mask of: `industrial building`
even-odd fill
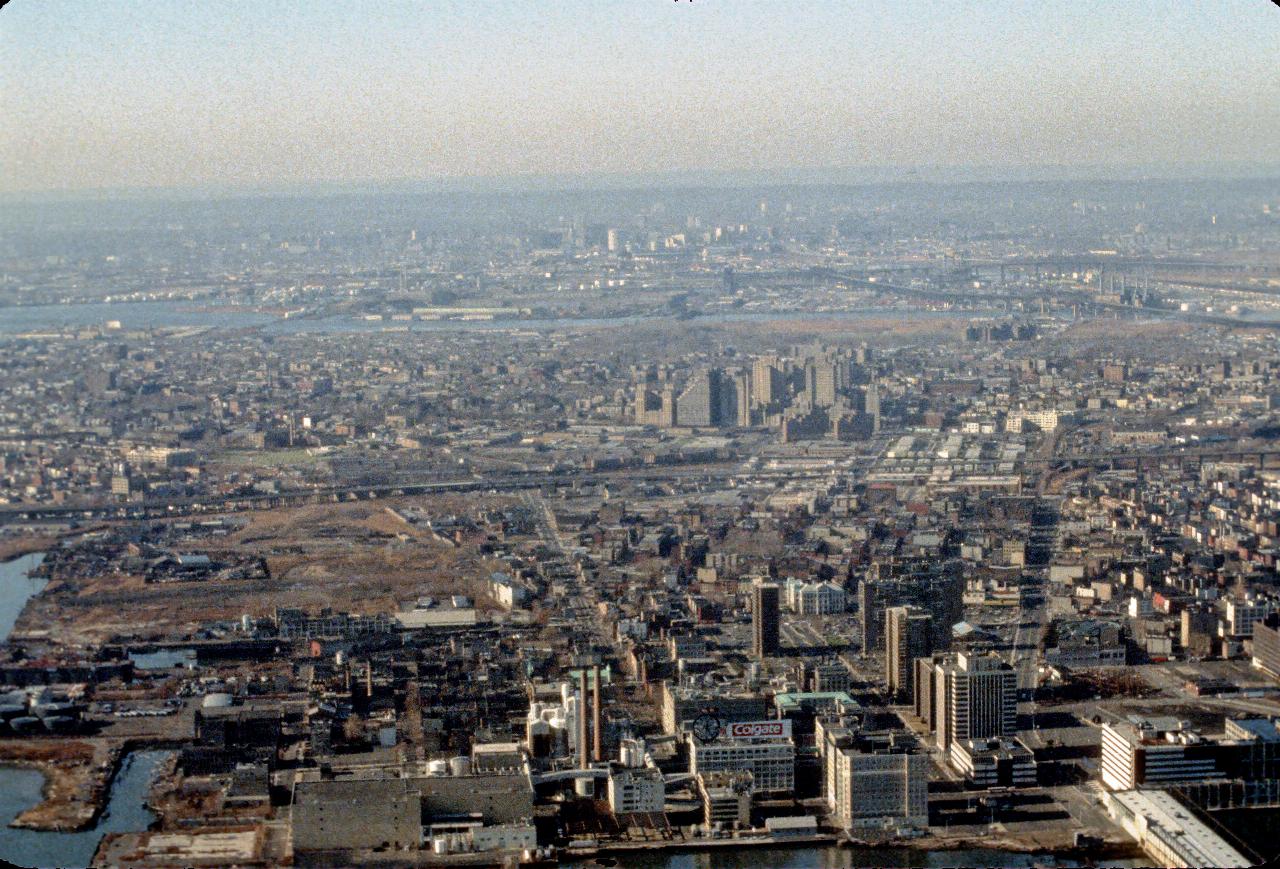
[[[958,740],[952,743],[948,757],[951,767],[963,775],[971,786],[979,788],[992,788],[1031,787],[1037,785],[1037,767],[1033,753],[1016,738],[991,738]]]
[[[1127,790],[1143,786],[1225,779],[1256,781],[1280,778],[1280,729],[1269,719],[1249,718],[1226,721],[1223,733],[1207,736],[1191,728],[1188,723],[1168,716],[1152,717],[1130,716],[1127,721],[1105,724],[1102,729],[1101,771],[1103,784],[1114,790]]]
[[[828,720],[818,723],[818,749],[823,769],[824,797],[833,822],[846,829],[861,827],[889,828],[907,826],[922,827],[928,824],[928,796],[929,758],[912,735],[906,730],[863,731],[845,722]]]
[[[1124,790],[1106,794],[1107,812],[1138,842],[1149,857],[1159,865],[1170,867],[1195,866],[1210,867],[1247,867],[1254,864],[1218,835],[1168,792],[1160,790]]]
[[[755,792],[769,793],[790,793],[794,791],[796,747],[791,734],[790,721],[760,721],[733,724],[726,726],[722,739],[706,744],[691,739],[690,758],[690,771],[697,776],[707,772],[745,770],[751,773]]]
[[[662,773],[657,768],[624,768],[611,771],[608,779],[607,794],[610,808],[615,814],[632,813],[660,813],[664,811],[665,801],[665,785]]]
[[[697,777],[698,793],[703,803],[704,822],[709,828],[745,828],[751,825],[751,807],[753,791],[753,778],[751,773],[745,770],[729,771],[729,770],[704,772]]]

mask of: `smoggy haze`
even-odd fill
[[[1120,2],[1033,3],[865,2],[858,3],[631,0],[626,2],[120,3],[16,0],[0,11],[0,188],[4,191],[197,184],[258,184],[496,175],[897,165],[1116,164],[1159,162],[1249,162],[1269,159],[1280,136],[1280,78],[1275,71],[1280,12],[1263,0],[1216,0],[1212,3]]]

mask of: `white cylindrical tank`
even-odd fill
[[[448,775],[448,763],[443,760],[433,760],[428,763],[427,767],[428,775],[435,777],[442,777]]]
[[[457,777],[469,775],[471,767],[470,757],[462,756],[453,757],[449,762],[450,775]]]
[[[583,797],[590,797],[594,795],[594,782],[591,778],[585,777],[575,779],[575,791],[578,796]]]
[[[201,704],[203,708],[223,708],[233,706],[234,697],[230,693],[222,692],[214,692],[205,695]]]
[[[335,666],[342,667],[346,661],[346,652],[340,650],[335,653],[334,658]]]
[[[644,764],[645,744],[643,740],[633,739],[623,739],[620,745],[620,760],[623,766],[629,768],[638,768]]]
[[[433,838],[432,847],[433,853],[436,855],[445,855],[449,853],[448,838],[441,836]]]

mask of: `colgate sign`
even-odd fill
[[[756,722],[739,722],[729,724],[726,728],[727,737],[734,739],[786,738],[791,735],[791,721],[760,721]]]

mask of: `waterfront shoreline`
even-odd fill
[[[86,831],[96,824],[105,807],[108,794],[126,753],[118,747],[103,746],[83,741],[45,741],[27,740],[0,742],[0,766],[35,770],[44,777],[40,802],[23,810],[9,823],[11,827],[36,831],[65,833]],[[89,756],[76,758],[67,754],[73,746],[86,748]]]
[[[0,742],[0,768],[7,767],[36,770],[45,778],[40,802],[23,810],[8,825],[37,832],[70,833],[92,830],[100,821],[108,805],[116,781],[131,756],[141,752],[173,749],[186,743],[172,741],[128,739],[115,744],[100,745],[86,741],[72,741],[76,744],[87,745],[95,752],[85,763],[70,766],[60,765],[57,758],[4,757],[6,749],[13,745],[12,741]],[[63,795],[53,792],[60,784],[78,792],[88,788],[87,792]]]
[[[0,542],[0,565],[15,561],[25,556],[45,552],[57,544],[58,538],[46,536],[16,536]]]

